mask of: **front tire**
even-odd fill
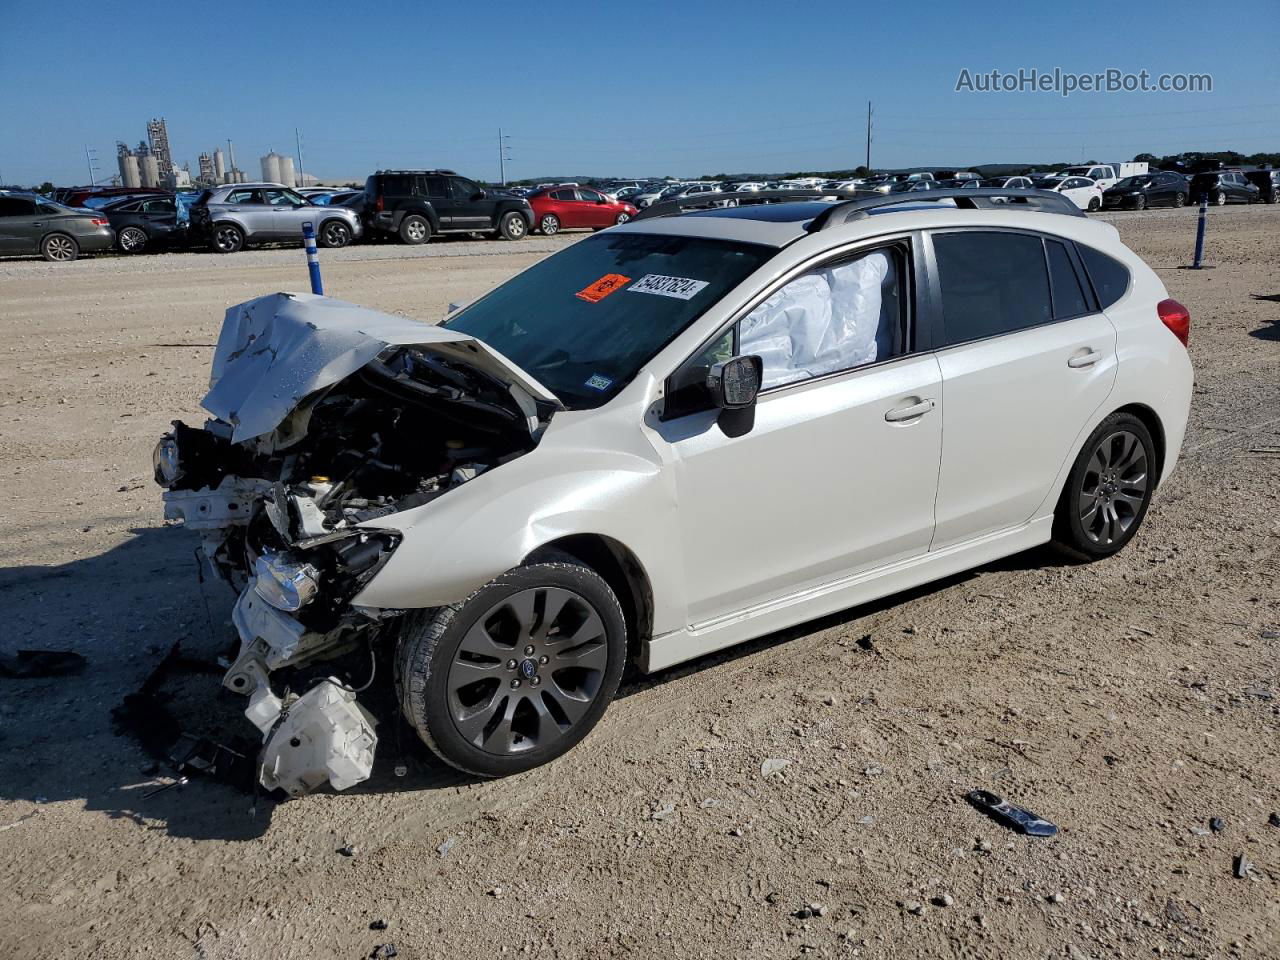
[[[1157,479],[1155,448],[1150,433],[1141,420],[1129,413],[1114,413],[1103,420],[1084,444],[1068,476],[1055,513],[1053,539],[1058,545],[1092,560],[1107,557],[1121,550],[1136,534],[1147,512]]]
[[[1101,206],[1101,201],[1096,197],[1089,199],[1087,208],[1089,212],[1096,212]]]
[[[352,241],[352,229],[343,221],[331,220],[321,225],[319,240],[321,246],[328,248],[341,248],[347,246]]]
[[[431,234],[431,227],[429,221],[424,217],[418,214],[408,214],[402,220],[399,229],[399,237],[404,244],[417,245],[427,242]]]
[[[601,576],[569,557],[519,566],[491,581],[464,602],[409,615],[402,622],[395,652],[397,688],[403,714],[427,746],[445,762],[474,776],[497,777],[524,771],[556,759],[582,740],[600,719],[614,695],[623,671],[627,651],[625,619],[616,597]]]
[[[542,233],[547,236],[552,236],[559,232],[560,228],[560,221],[555,215],[547,214],[542,217],[539,223],[539,228]]]
[[[79,252],[78,242],[71,236],[60,233],[55,233],[47,236],[41,242],[40,251],[43,258],[50,262],[71,262],[77,259]]]
[[[501,217],[499,224],[499,233],[502,238],[509,241],[524,239],[528,232],[528,223],[519,213],[509,212]]]
[[[615,219],[615,225],[621,225],[627,223],[631,219],[631,215],[625,211],[619,213]]]
[[[220,223],[215,225],[213,233],[212,244],[214,251],[221,254],[230,254],[240,251],[244,245],[244,233],[236,225],[229,223]]]
[[[1176,208],[1180,208],[1186,205],[1187,199],[1187,195],[1180,192],[1174,195],[1173,206]]]
[[[1227,202],[1227,196],[1225,192],[1217,192],[1212,197],[1211,201],[1214,205],[1221,206],[1225,205]]]
[[[1145,196],[1139,195],[1135,201],[1135,210],[1141,211],[1146,209],[1147,205],[1147,200]]]
[[[117,246],[120,251],[127,254],[136,254],[141,253],[145,250],[148,240],[147,232],[137,227],[129,226],[122,229],[117,237]]]

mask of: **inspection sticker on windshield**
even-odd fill
[[[670,297],[688,301],[707,286],[709,282],[692,279],[652,274],[643,277],[627,289],[631,292],[645,293]]]
[[[609,273],[574,295],[578,298],[591,303],[595,303],[621,288],[630,281],[629,277],[614,273]]]
[[[600,391],[606,390],[612,385],[613,381],[611,378],[599,374],[595,374],[585,381],[585,386]]]

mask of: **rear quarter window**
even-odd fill
[[[1077,248],[1095,292],[1100,308],[1105,309],[1117,302],[1127,292],[1131,278],[1128,268],[1118,260],[1093,248],[1078,244]]]

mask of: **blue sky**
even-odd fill
[[[254,177],[267,150],[293,153],[295,126],[302,130],[307,171],[326,177],[360,178],[377,167],[447,166],[481,179],[498,178],[497,129],[510,135],[509,178],[564,174],[633,176],[844,168],[864,160],[866,100],[875,104],[874,167],[1129,158],[1138,152],[1168,153],[1186,149],[1280,150],[1280,57],[1275,50],[1275,1],[1234,3],[1225,22],[1201,3],[994,5],[998,13],[959,14],[973,5],[925,2],[860,10],[848,3],[442,3],[172,4],[2,0],[0,9],[0,182],[86,182],[85,144],[96,150],[103,174],[115,173],[114,142],[141,140],[149,117],[166,116],[175,157],[194,166],[198,154],[234,139],[239,165]],[[1213,93],[957,93],[959,71],[1056,69],[1082,74],[1105,70],[1212,74]],[[1202,33],[1194,27],[1228,22],[1241,28]]]

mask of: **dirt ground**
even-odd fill
[[[1112,560],[1082,567],[1040,550],[651,677],[632,678],[593,735],[556,764],[499,782],[472,782],[440,767],[405,733],[409,776],[394,777],[394,723],[384,722],[375,777],[358,788],[274,806],[210,781],[148,795],[169,778],[145,774],[148,759],[133,739],[113,734],[110,713],[179,638],[188,655],[211,658],[226,644],[230,596],[195,579],[194,534],[164,527],[148,456],[173,417],[196,421],[214,341],[226,306],[270,290],[306,288],[301,250],[98,259],[69,265],[0,260],[0,654],[20,648],[71,648],[89,659],[85,673],[64,679],[0,679],[0,955],[9,958],[359,958],[390,942],[402,957],[866,957],[1280,957],[1280,826],[1280,683],[1280,208],[1213,210],[1206,272],[1188,273],[1195,214],[1191,210],[1109,217],[1191,311],[1197,388],[1182,461],[1134,543]],[[330,294],[431,320],[575,237],[323,252]],[[173,708],[187,728],[250,731],[239,698],[219,695],[217,675],[175,680]],[[978,786],[1009,796],[1062,827],[1056,839],[1023,838],[980,816],[962,797]],[[774,757],[791,763],[767,778],[761,764]],[[1254,865],[1243,879],[1232,875],[1238,853]]]

